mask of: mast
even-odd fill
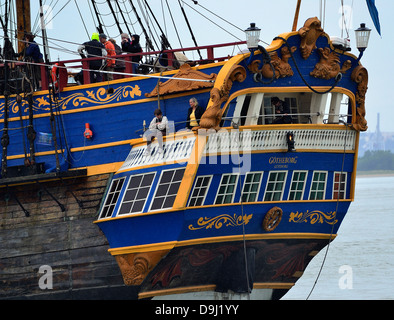
[[[16,1],[17,23],[17,30],[18,48],[18,52],[20,52],[24,49],[25,45],[23,41],[25,33],[30,32],[31,32],[31,17],[30,0],[22,0],[20,1]]]
[[[297,3],[295,15],[293,25],[292,31],[296,31],[297,29],[297,27],[299,15],[301,4],[301,0],[297,0]]]

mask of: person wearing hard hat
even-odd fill
[[[91,41],[86,42],[81,45],[78,49],[78,51],[83,59],[88,58],[92,58],[105,57],[107,56],[107,52],[104,45],[99,41],[99,33],[93,33],[92,36]],[[102,67],[103,63],[103,58],[99,59],[89,60],[90,79],[90,83],[102,82],[102,76],[100,72],[100,68]]]

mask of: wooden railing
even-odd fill
[[[132,56],[141,55],[144,57],[154,56],[156,58],[163,54],[167,54],[168,68],[172,68],[174,64],[176,52],[181,52],[187,54],[188,52],[199,51],[206,54],[206,58],[198,60],[190,60],[191,64],[199,65],[214,62],[223,61],[230,58],[231,55],[219,57],[215,55],[215,49],[226,47],[240,46],[247,43],[245,40],[240,42],[236,42],[214,45],[202,46],[160,51],[146,52],[135,54],[124,54],[111,57],[114,59],[121,59],[125,62],[125,66],[124,70],[118,71],[114,75],[114,79],[130,77],[137,73],[136,67],[138,64],[132,62]],[[80,70],[82,67],[83,73],[83,84],[90,84],[89,67],[89,62],[95,60],[102,60],[101,56],[100,58],[92,58],[61,61],[56,62],[66,66],[68,70],[73,69]],[[49,81],[46,68],[45,64],[41,66],[42,90],[48,89],[50,81]]]

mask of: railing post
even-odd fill
[[[48,75],[49,74],[46,69],[47,68],[46,65],[42,64],[41,66],[40,64],[41,80],[41,86],[42,90],[48,90],[49,86],[49,82]]]
[[[133,72],[133,64],[131,60],[131,57],[130,56],[126,56],[125,59],[125,73],[128,74],[132,74]]]
[[[213,47],[208,47],[207,50],[207,58],[208,60],[212,60],[213,62],[214,58],[214,51]]]
[[[90,84],[90,77],[89,66],[89,62],[85,60],[82,60],[83,76],[84,84]]]
[[[174,58],[175,60],[174,53],[172,52],[168,52],[167,56],[168,62],[168,67],[172,67],[173,66]]]

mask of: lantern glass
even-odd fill
[[[254,49],[258,48],[259,39],[260,37],[260,33],[261,29],[257,28],[255,25],[255,23],[251,23],[249,28],[245,30],[246,37],[247,43],[247,47],[250,49]]]
[[[365,50],[368,46],[369,39],[370,37],[371,29],[367,28],[366,27],[365,23],[362,23],[358,29],[356,31],[355,29],[356,39],[357,48],[361,51],[361,50]]]

